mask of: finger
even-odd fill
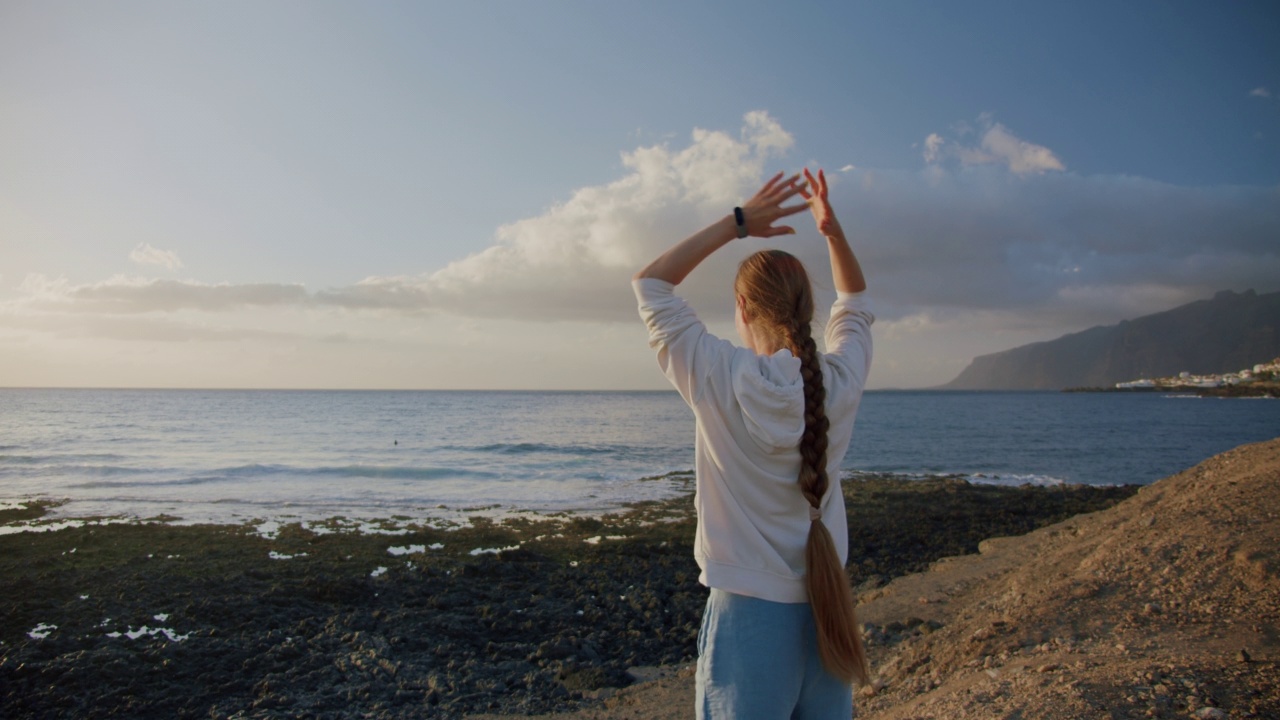
[[[775,182],[782,176],[782,172],[770,182],[770,186],[767,189],[767,193],[774,202],[777,202],[777,198],[782,195],[794,192],[799,175],[797,174],[792,175],[782,182]]]
[[[772,195],[770,199],[774,204],[780,204],[801,192],[806,187],[806,183],[796,183],[801,175],[797,174],[791,177],[785,185],[775,191]]]
[[[780,218],[795,214],[809,209],[809,204],[807,203],[781,207],[779,208],[777,217]]]
[[[820,167],[818,174],[819,192],[822,199],[827,199],[828,187],[824,172]]]
[[[781,235],[790,235],[795,234],[794,228],[787,226],[769,227],[759,235],[762,237],[773,237]]]
[[[804,191],[805,200],[813,200],[815,196],[822,197],[822,188],[814,178],[812,173],[809,172],[809,168],[804,168],[804,174],[805,182],[813,192]]]
[[[767,202],[767,198],[776,182],[783,173],[779,173],[771,178],[748,200],[748,204],[753,204],[761,202]]]
[[[784,175],[784,171],[780,171],[773,176],[773,177],[769,179],[757,194],[757,197],[765,195],[772,191],[772,190],[777,183]]]

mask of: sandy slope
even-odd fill
[[[929,572],[905,577],[861,596],[861,609],[879,682],[861,693],[859,717],[889,720],[916,718],[1016,718],[1239,717],[1280,718],[1280,443],[1278,439],[1235,449],[1155,484],[1109,510],[1077,517],[1023,536],[986,541],[979,554],[939,561]],[[639,720],[693,717],[691,669],[680,668],[606,698],[600,706],[557,718],[628,718]]]

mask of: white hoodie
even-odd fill
[[[804,582],[804,549],[810,524],[808,506],[798,487],[804,402],[800,360],[784,349],[765,357],[712,335],[669,282],[650,278],[632,282],[661,369],[696,414],[696,505],[698,521],[694,552],[702,585],[785,604],[808,602]],[[822,520],[832,536],[842,564],[847,560],[848,536],[843,496],[839,488],[839,467],[848,447],[871,358],[870,326],[875,318],[867,311],[862,293],[839,293],[826,328],[827,353],[820,356],[829,422],[827,463],[831,486],[822,501]]]

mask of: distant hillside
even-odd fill
[[[1250,289],[1243,293],[1224,291],[1209,299],[1114,325],[1096,327],[1046,342],[1031,344],[976,358],[959,376],[942,388],[987,390],[1010,389],[1061,389],[1071,387],[1105,387],[1137,378],[1175,375],[1183,371],[1195,373],[1222,373],[1240,370],[1280,355],[1280,292],[1259,295]]]

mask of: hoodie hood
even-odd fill
[[[797,448],[804,430],[804,391],[800,360],[784,348],[769,356],[757,355],[749,350],[743,349],[737,353],[732,370],[733,389],[746,428],[753,439],[761,449],[770,453]]]

